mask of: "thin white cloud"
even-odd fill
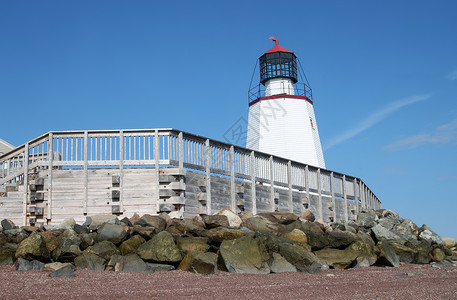
[[[354,137],[378,123],[380,122],[388,116],[403,107],[417,102],[422,101],[429,99],[432,95],[428,94],[426,95],[422,95],[409,97],[389,104],[383,108],[376,112],[363,119],[358,125],[344,133],[329,140],[324,144],[324,150],[327,150],[349,139]]]
[[[457,70],[453,72],[448,75],[448,78],[451,80],[457,80]]]
[[[409,149],[413,149],[426,144],[445,144],[453,142],[457,142],[457,118],[448,123],[440,126],[436,127],[432,133],[423,133],[408,137],[397,141],[384,147],[385,150],[391,151],[395,151]]]

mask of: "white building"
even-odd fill
[[[294,53],[280,46],[277,40],[273,38],[276,45],[259,58],[260,78],[260,84],[249,91],[249,114],[247,140],[247,148],[271,154],[295,161],[319,167],[325,169],[325,164],[314,111],[311,90],[307,84],[298,83],[297,59]]]

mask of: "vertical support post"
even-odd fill
[[[309,167],[307,164],[305,167],[305,186],[306,196],[308,203],[308,209],[309,211],[310,196],[309,179]]]
[[[235,177],[234,158],[234,147],[235,146],[231,145],[230,150],[230,181],[231,193],[230,191],[231,199],[231,210],[234,212],[236,212],[236,208],[235,185]]]
[[[353,182],[354,184],[354,190],[355,206],[355,210],[356,216],[359,212],[359,199],[360,195],[358,195],[359,188],[358,187],[357,178],[354,178]]]
[[[342,187],[344,203],[344,220],[347,221],[348,221],[348,203],[346,189],[346,175],[343,175],[342,180]]]
[[[322,199],[321,180],[321,170],[319,167],[317,170],[317,180],[318,198],[318,207],[319,221],[323,222],[323,210]]]
[[[183,133],[181,132],[179,132],[178,139],[179,155],[178,162],[179,170],[181,173],[183,169],[184,157],[184,150]]]
[[[123,212],[123,207],[124,187],[124,135],[123,130],[120,130],[119,135],[119,172],[120,184],[119,182],[120,195],[119,204],[120,212]]]
[[[335,222],[337,221],[336,206],[335,196],[334,187],[334,174],[333,170],[330,174],[330,182],[331,198],[333,209],[333,222]]]
[[[255,161],[255,151],[251,151],[250,157],[251,167],[251,196],[252,206],[251,211],[254,215],[257,214],[256,207],[256,183],[255,179],[256,175]]]
[[[52,195],[53,189],[52,185],[53,175],[53,169],[54,153],[53,132],[49,133],[48,148],[48,155],[47,153],[48,159],[48,205],[47,210],[48,208],[47,215],[47,219],[50,220],[52,219]]]
[[[270,165],[270,197],[271,207],[271,211],[274,212],[276,211],[275,198],[274,178],[274,164],[273,157],[271,154],[269,159]]]
[[[210,140],[206,138],[205,145],[205,159],[206,179],[206,197],[207,215],[211,215],[211,157]]]
[[[25,145],[24,154],[24,163],[23,167],[24,171],[24,177],[23,182],[24,186],[23,205],[23,216],[24,226],[28,225],[27,224],[27,210],[28,194],[29,184],[28,180],[29,162],[29,145],[28,141]]]
[[[288,204],[289,212],[292,213],[293,213],[293,201],[292,186],[292,182],[291,165],[291,161],[289,160],[287,164],[287,171],[288,189]]]
[[[84,187],[83,206],[83,214],[87,214],[88,194],[88,131],[84,131]]]
[[[156,198],[157,208],[157,212],[160,212],[160,207],[159,178],[159,167],[160,153],[159,136],[157,128],[154,133],[153,145],[154,149],[153,154],[155,165],[155,178],[156,176],[155,184]],[[181,144],[180,142],[180,158],[182,154]],[[180,159],[180,165],[182,161]]]

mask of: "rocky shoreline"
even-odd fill
[[[355,221],[339,222],[328,225],[315,221],[309,210],[300,217],[290,213],[278,212],[238,215],[229,210],[223,210],[214,215],[184,219],[171,219],[165,214],[136,216],[120,219],[113,215],[89,216],[84,224],[76,224],[72,218],[57,226],[47,225],[40,227],[17,227],[10,220],[1,220],[0,237],[0,266],[14,265],[16,270],[39,270],[48,272],[53,277],[75,276],[75,270],[109,270],[119,272],[157,272],[177,269],[202,274],[216,274],[218,270],[233,273],[264,274],[290,272],[316,273],[328,269],[342,269],[375,266],[399,267],[401,263],[414,264],[431,264],[436,267],[455,266],[457,262],[457,247],[455,239],[442,238],[426,225],[419,227],[410,220],[401,218],[395,211],[383,209],[360,212]]]

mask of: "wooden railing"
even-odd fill
[[[360,178],[296,162],[275,156],[172,129],[145,129],[141,130],[70,131],[50,132],[27,143],[0,157],[0,186],[10,182],[21,180],[27,185],[27,176],[23,176],[25,172],[39,168],[51,169],[56,168],[68,169],[75,168],[84,169],[105,167],[122,168],[173,166],[206,172],[208,174],[223,176],[270,185],[273,192],[275,188],[289,189],[290,201],[292,201],[292,190],[304,191],[309,199],[310,194],[331,198],[334,204],[336,198],[356,201],[356,209],[381,208],[381,202]],[[255,184],[252,184],[252,195],[255,195]]]

